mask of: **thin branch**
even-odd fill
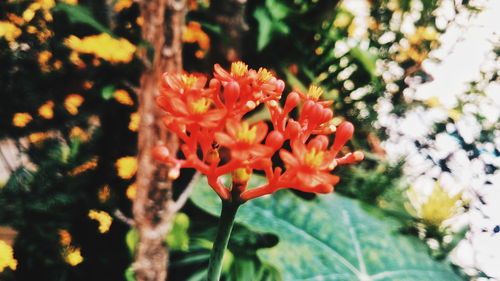
[[[198,180],[201,174],[197,171],[193,176],[190,182],[186,187],[182,193],[172,206],[172,210],[175,214],[176,213],[183,207],[189,198],[193,189],[194,186]]]
[[[131,227],[134,227],[135,225],[135,221],[132,219],[128,217],[124,214],[123,213],[120,209],[116,209],[114,213],[114,216],[118,219]]]

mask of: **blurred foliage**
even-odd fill
[[[135,244],[134,231],[116,218],[106,233],[100,233],[98,221],[89,218],[89,210],[104,211],[113,216],[117,208],[130,217],[134,188],[136,133],[138,123],[136,90],[143,65],[132,53],[139,48],[149,48],[140,38],[141,21],[137,3],[130,1],[11,0],[0,2],[0,84],[1,92],[0,139],[14,139],[18,150],[24,155],[22,166],[12,171],[9,180],[0,191],[0,224],[13,226],[19,233],[14,248],[14,254],[19,263],[16,271],[7,270],[1,277],[13,280],[28,280],[37,275],[52,280],[120,280],[133,278],[128,251]],[[391,165],[385,159],[385,153],[380,144],[387,134],[377,123],[381,101],[390,103],[394,114],[402,115],[415,106],[404,99],[405,78],[431,79],[420,67],[430,50],[438,45],[436,38],[442,30],[434,25],[434,12],[439,6],[438,1],[396,0],[366,1],[366,15],[359,15],[344,2],[325,0],[256,0],[247,2],[244,17],[249,29],[242,34],[243,48],[238,56],[252,67],[267,67],[286,81],[290,90],[306,90],[313,82],[325,90],[324,98],[333,100],[339,124],[344,118],[354,123],[357,129],[351,148],[371,152],[363,165],[338,170],[342,180],[336,188],[337,192],[382,208],[406,225],[406,233],[418,235],[417,224],[421,218],[411,216],[404,207],[406,186],[401,183],[402,164]],[[169,275],[172,280],[202,280],[217,220],[189,204],[179,216],[167,241],[173,249]],[[215,48],[230,42],[208,1],[191,0],[184,37],[185,70],[210,73],[214,63],[228,64]],[[279,261],[262,259],[257,249],[273,247],[278,241],[274,235],[257,233],[240,225],[236,229],[230,244],[224,280],[288,280],[279,269]],[[176,196],[190,178],[184,176],[175,183]],[[82,262],[68,262],[68,253],[77,253],[81,254]],[[72,239],[66,245],[59,236],[62,230],[67,231]],[[413,27],[406,31],[401,27],[407,18]],[[427,232],[430,238],[441,235],[439,231]]]

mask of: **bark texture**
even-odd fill
[[[175,211],[173,207],[174,203],[172,197],[172,182],[167,178],[168,167],[157,162],[151,156],[152,149],[159,143],[166,143],[170,151],[174,154],[178,149],[178,141],[174,135],[167,132],[160,120],[162,114],[155,103],[155,98],[158,94],[158,87],[162,74],[167,71],[178,72],[182,70],[182,32],[186,10],[185,0],[141,0],[139,4],[143,21],[142,28],[142,37],[150,45],[140,51],[139,55],[146,66],[140,80],[139,103],[140,124],[138,134],[138,168],[136,180],[137,188],[137,194],[133,206],[133,213],[136,227],[140,236],[133,267],[138,281],[164,281],[167,277],[168,249],[164,239],[170,228]]]
[[[241,59],[244,33],[249,30],[249,28],[245,20],[245,13],[247,0],[219,0],[217,1],[212,1],[210,6],[214,19],[221,27],[224,33],[229,37],[230,41],[226,42],[220,41],[216,47],[216,49],[225,60],[234,61]]]

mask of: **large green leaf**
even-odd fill
[[[379,280],[386,281],[461,280],[447,265],[433,260],[428,254],[425,245],[418,239],[402,235],[397,232],[397,222],[383,216],[378,210],[351,199],[336,195],[323,195],[314,200],[306,201],[287,191],[280,191],[273,195],[249,201],[240,208],[236,220],[255,231],[270,232],[278,236],[280,241],[274,248],[260,250],[259,254],[261,258],[273,264],[280,269],[285,280],[327,280],[362,281]],[[202,179],[198,183],[191,198],[195,204],[213,215],[218,215],[220,211],[220,201],[213,191],[207,186],[206,179]],[[264,179],[254,176],[250,184],[252,186]]]
[[[106,33],[113,35],[111,31],[106,27],[95,19],[90,11],[87,7],[79,5],[72,5],[60,2],[54,7],[54,11],[61,11],[65,12],[72,23],[82,23],[87,24],[93,27],[97,30],[101,32]]]

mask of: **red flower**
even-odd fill
[[[326,148],[328,141],[325,136],[318,136],[306,145],[297,141],[292,141],[292,153],[282,149],[280,152],[280,156],[286,167],[286,172],[282,175],[281,182],[291,188],[312,192],[317,192],[317,189],[331,191],[333,190],[333,186],[339,181],[339,177],[329,173],[334,167],[334,154]]]
[[[199,75],[190,75],[182,74],[178,75],[169,73],[164,73],[163,87],[161,89],[161,95],[156,98],[157,104],[167,112],[176,117],[175,121],[185,125],[192,124],[197,124],[203,127],[214,127],[218,125],[220,120],[225,116],[225,110],[216,108],[211,96],[213,91],[202,89],[206,83],[206,77]]]
[[[307,192],[322,193],[330,193],[340,178],[330,173],[336,166],[356,162],[363,159],[363,153],[358,151],[337,158],[338,153],[353,134],[354,126],[348,122],[344,122],[337,128],[332,124],[333,112],[330,106],[332,101],[319,101],[322,91],[319,87],[311,86],[306,94],[295,92],[289,93],[283,109],[278,102],[284,88],[284,82],[278,79],[267,69],[261,68],[257,71],[249,68],[242,62],[233,62],[229,73],[218,65],[214,65],[214,77],[206,88],[207,79],[204,75],[179,74],[165,73],[160,89],[161,94],[156,99],[159,106],[166,112],[163,121],[167,128],[180,138],[183,159],[179,159],[164,146],[157,146],[153,151],[153,156],[158,160],[170,166],[169,178],[173,179],[178,177],[181,168],[194,168],[207,176],[208,183],[223,200],[247,200],[272,193],[281,188],[291,188]],[[242,120],[243,116],[261,103],[265,104],[269,110],[273,127],[269,133],[267,123],[261,122],[252,125]],[[255,169],[263,171],[269,182],[261,186],[247,189],[247,185]],[[272,157],[288,139],[291,145],[291,152],[281,148],[279,154],[284,163],[286,169],[273,166]],[[226,187],[220,177],[227,174],[232,174],[232,184]],[[300,111],[297,121],[287,115],[301,104]],[[331,134],[337,130],[333,144],[330,148],[327,135]],[[230,153],[230,158],[225,155],[226,150]]]
[[[262,141],[266,135],[268,130],[268,126],[264,122],[260,122],[251,126],[246,122],[244,121],[239,122],[235,120],[228,120],[226,126],[227,133],[221,132],[215,132],[215,141],[220,145],[230,149],[232,159],[237,160],[248,161],[255,157],[260,157],[269,155],[273,152],[272,148],[261,144]]]

